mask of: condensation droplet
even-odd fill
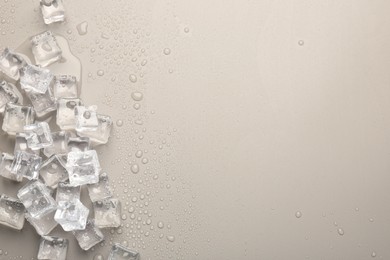
[[[104,260],[104,257],[102,255],[98,254],[99,255],[95,255],[93,259],[94,260]]]
[[[131,96],[134,101],[141,101],[143,98],[143,94],[140,92],[132,92]]]
[[[144,153],[140,150],[138,150],[135,154],[135,155],[137,158],[141,158],[143,154]]]
[[[304,45],[304,41],[303,40],[299,40],[298,43],[301,47],[302,46]]]
[[[116,123],[117,126],[119,127],[123,126],[123,121],[121,120],[117,120]]]
[[[129,79],[132,83],[136,83],[137,81],[137,76],[133,74],[131,74],[129,75]]]
[[[302,213],[299,211],[298,210],[295,214],[296,218],[301,218],[302,217]]]
[[[338,230],[337,230],[339,235],[342,236],[344,235],[344,230],[342,228],[338,228]]]
[[[98,76],[103,76],[104,75],[104,71],[102,70],[98,70],[97,73]]]
[[[376,256],[376,252],[374,252],[376,251],[372,252],[371,257],[375,258]]]
[[[185,27],[184,30],[185,33],[189,33],[190,30],[189,27]]]
[[[135,103],[133,106],[134,109],[139,110],[141,106],[139,103]]]
[[[135,174],[139,172],[139,168],[138,164],[133,164],[131,167],[131,171]]]
[[[167,240],[170,242],[174,242],[175,241],[175,237],[171,235],[169,236],[167,236]]]
[[[87,33],[88,27],[88,23],[85,21],[81,23],[76,26],[76,28],[78,32],[79,35],[86,35]]]
[[[169,48],[165,48],[163,52],[165,55],[170,55],[171,51]]]
[[[161,220],[159,223],[158,221],[157,227],[161,229],[164,228],[164,224]]]

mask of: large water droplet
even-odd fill
[[[143,98],[143,94],[140,92],[133,92],[131,95],[132,99],[135,101],[141,101]]]
[[[131,171],[135,174],[139,172],[139,168],[138,164],[133,164],[131,167]]]
[[[88,24],[86,21],[83,22],[77,25],[76,29],[77,29],[79,35],[85,35],[87,34]]]
[[[167,235],[167,240],[170,242],[174,242],[175,240],[175,236],[169,235],[168,237]]]

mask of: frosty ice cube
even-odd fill
[[[20,82],[21,88],[27,91],[35,91],[33,92],[44,94],[51,85],[53,83],[54,77],[52,73],[47,69],[42,68],[30,64],[26,64],[25,66],[20,69]]]
[[[140,257],[139,253],[136,252],[121,245],[117,243],[115,243],[112,247],[112,248],[108,257],[108,260],[139,260],[140,258]]]
[[[98,227],[102,228],[115,227],[119,227],[121,223],[121,204],[119,200],[117,199],[108,199],[94,202],[93,205],[95,219],[95,223]]]
[[[14,160],[11,165],[11,172],[12,172],[18,175],[26,178],[30,180],[34,180],[38,178],[39,170],[42,160],[39,156],[35,154],[31,154],[23,151],[17,151],[14,157]]]
[[[96,145],[101,144],[105,144],[107,143],[110,136],[111,131],[113,123],[111,117],[103,115],[98,114],[97,116],[98,120],[98,125],[96,129],[92,131],[82,131],[78,132],[78,135],[84,137],[89,137],[92,143]]]
[[[49,236],[44,236],[41,238],[37,259],[40,260],[66,260],[66,257],[69,243],[67,239],[57,237]]]
[[[37,150],[41,149],[45,147],[51,146],[53,142],[49,125],[45,122],[38,122],[38,123],[27,125],[24,127],[24,131],[26,135],[27,144],[29,148],[33,150]]]
[[[7,196],[3,194],[3,195],[0,196],[0,224],[1,224],[14,229],[20,230],[22,229],[24,225],[25,213],[25,209],[22,203],[18,200]]]
[[[52,135],[53,142],[51,146],[47,147],[44,148],[44,154],[48,157],[49,157],[55,154],[63,154],[68,152],[68,144],[70,136],[70,133],[64,131],[60,131],[58,132],[53,132]]]
[[[56,209],[56,202],[50,194],[50,191],[45,185],[38,181],[31,181],[19,190],[17,195],[21,202],[22,202],[26,209],[33,218],[38,218],[50,212],[54,209]]]
[[[75,76],[67,75],[58,75],[56,76],[55,77],[55,82],[53,88],[54,95],[56,99],[65,98],[77,98],[78,96],[78,91],[77,80]]]
[[[10,154],[6,153],[2,153],[1,155],[0,170],[0,175],[8,179],[15,181],[20,182],[23,180],[23,176],[17,175],[17,174],[12,172],[11,169],[12,162],[14,161],[14,156]]]
[[[71,137],[70,139],[69,137],[68,147],[69,151],[86,151],[90,149],[90,139],[87,137]]]
[[[53,189],[55,189],[59,183],[68,179],[68,173],[62,162],[57,155],[53,155],[45,161],[43,163],[40,169],[40,175],[46,185]]]
[[[37,117],[41,117],[45,116],[51,112],[56,110],[57,108],[57,104],[50,88],[48,88],[44,94],[32,91],[26,91],[26,94],[33,106],[36,113]]]
[[[29,153],[39,155],[40,150],[33,150],[28,147],[27,143],[26,134],[24,133],[17,133],[15,137],[15,143],[14,154],[19,151],[23,151]]]
[[[60,60],[62,56],[62,51],[58,45],[56,40],[54,36],[51,31],[46,31],[37,35],[36,35],[31,38],[32,50],[36,63],[37,64],[43,67],[45,67],[51,64]]]
[[[78,199],[76,199],[69,201],[58,201],[58,208],[55,214],[55,219],[62,227],[66,231],[81,230],[85,229],[89,211]]]
[[[18,54],[14,53],[7,48],[5,48],[3,52],[0,56],[0,71],[1,71],[6,75],[11,78],[15,80],[19,80],[20,75],[19,70],[20,69],[26,64],[25,60]]]
[[[70,184],[68,183],[62,182],[58,184],[58,186],[56,196],[56,200],[57,202],[64,201],[70,201],[76,199],[80,200],[81,186],[70,186]]]
[[[50,24],[56,22],[61,22],[65,20],[65,12],[62,0],[41,0],[40,3],[41,10],[43,18],[45,24]]]
[[[34,227],[36,231],[40,236],[44,236],[49,234],[58,224],[54,219],[54,216],[56,211],[52,209],[52,211],[40,217],[36,218],[30,217],[32,216],[28,213],[25,214],[26,220]]]
[[[75,231],[72,232],[76,238],[80,247],[84,250],[88,250],[97,244],[103,241],[104,240],[104,236],[98,227],[96,227],[93,220],[88,220],[86,226],[87,227],[83,230],[79,230]]]
[[[92,108],[88,108],[83,106],[78,106],[75,108],[76,124],[76,131],[80,132],[85,131],[97,130],[96,129],[99,123],[96,112]]]
[[[89,184],[88,186],[88,190],[91,201],[93,202],[101,200],[104,200],[112,197],[112,192],[109,185],[109,181],[107,173],[103,172],[105,173],[100,174],[99,178],[99,182],[95,184]]]
[[[82,105],[82,101],[80,99],[76,98],[64,98],[58,100],[58,105],[56,122],[59,127],[63,130],[74,130],[76,126],[76,120],[75,113],[74,111],[76,106],[80,106]]]
[[[5,81],[0,81],[0,113],[3,113],[5,109],[6,104],[9,102],[13,103],[17,103],[19,99],[14,90],[15,88],[15,86]]]
[[[78,186],[86,184],[90,184],[97,183],[99,179],[100,166],[97,154],[95,150],[83,151],[85,152],[77,151],[73,151],[68,154],[67,160],[66,167],[69,173],[69,181],[72,186]]]
[[[31,124],[34,122],[35,114],[34,109],[30,107],[26,106],[19,105],[11,103],[7,103],[5,107],[3,122],[2,129],[10,135],[14,135],[19,132],[23,132],[24,130],[24,126]]]

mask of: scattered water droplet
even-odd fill
[[[133,164],[131,167],[131,171],[135,174],[139,172],[139,168],[138,164]]]
[[[376,252],[374,252],[376,251],[372,252],[371,257],[375,258],[376,256]]]
[[[344,235],[344,230],[342,228],[338,228],[338,230],[337,230],[339,235],[342,236]]]
[[[184,30],[185,33],[189,33],[190,30],[189,27],[185,27]]]
[[[98,70],[97,73],[98,76],[103,76],[104,75],[104,71],[102,70]]]
[[[141,158],[143,154],[144,153],[140,150],[138,150],[135,154],[135,155],[137,158]]]
[[[137,81],[137,76],[133,74],[131,74],[129,75],[129,79],[132,83],[136,83]]]
[[[301,218],[302,217],[302,213],[299,211],[298,210],[295,214],[296,218]]]
[[[170,55],[171,51],[169,48],[165,48],[163,52],[165,55]]]
[[[78,32],[79,35],[86,35],[87,33],[88,25],[89,24],[85,21],[81,23],[76,26],[76,28]]]
[[[135,101],[141,101],[143,98],[143,94],[140,92],[133,92],[131,95],[132,99]]]
[[[141,106],[139,103],[135,103],[133,106],[134,109],[139,110]]]
[[[303,40],[299,40],[298,43],[301,47],[302,46],[304,45],[304,41]]]
[[[161,229],[164,228],[164,224],[161,220],[159,223],[158,221],[157,227]]]
[[[98,254],[94,256],[93,260],[104,260],[104,257],[100,254]]]
[[[170,242],[174,242],[175,241],[175,237],[171,235],[169,236],[167,236],[167,240]]]
[[[117,120],[116,123],[117,126],[119,127],[123,126],[123,121],[121,120]]]

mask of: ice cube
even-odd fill
[[[34,91],[34,92],[43,94],[46,93],[47,89],[51,86],[54,80],[54,77],[52,73],[47,69],[42,68],[30,64],[26,64],[25,66],[20,69],[20,82],[21,88],[27,91]]]
[[[56,22],[61,22],[65,20],[65,12],[62,0],[40,0],[40,2],[41,10],[45,25],[46,24],[50,24]]]
[[[81,186],[70,186],[70,184],[68,183],[62,182],[58,184],[58,186],[56,196],[56,200],[57,202],[64,201],[70,201],[76,199],[80,200]]]
[[[25,209],[22,203],[18,200],[7,196],[3,194],[0,197],[0,224],[7,226],[14,229],[20,230],[22,229],[24,225],[25,213]]]
[[[90,139],[87,137],[71,137],[70,139],[69,137],[68,147],[69,151],[86,151],[90,149]]]
[[[77,98],[64,98],[58,100],[58,105],[56,122],[59,127],[63,130],[74,130],[76,126],[76,120],[75,113],[74,111],[76,106],[80,106],[83,104],[81,100]]]
[[[12,84],[5,81],[0,81],[0,113],[3,113],[5,109],[6,104],[9,102],[13,103],[17,103],[19,99],[14,90],[16,87]]]
[[[31,154],[23,151],[17,151],[14,157],[14,160],[11,165],[11,172],[12,172],[18,175],[26,178],[30,180],[34,180],[38,178],[40,165],[41,165],[42,159],[41,157],[35,154]]]
[[[46,185],[53,189],[55,189],[59,183],[68,179],[68,173],[62,162],[57,155],[53,155],[45,161],[43,163],[40,169],[40,175],[41,177],[44,181]]]
[[[26,63],[22,56],[11,51],[7,48],[5,48],[3,52],[0,56],[0,71],[1,71],[6,75],[14,80],[19,80],[20,76],[19,69],[21,69]]]
[[[40,236],[44,236],[49,234],[58,224],[54,219],[54,217],[56,210],[51,210],[53,211],[49,212],[42,216],[37,218],[34,218],[28,213],[25,214],[27,221],[34,227],[36,231]]]
[[[55,219],[62,227],[66,231],[81,230],[85,229],[88,216],[89,212],[88,208],[83,205],[78,199],[74,199],[70,201],[59,201],[57,210],[55,214]]]
[[[103,115],[98,114],[97,116],[98,120],[98,126],[95,130],[91,131],[81,131],[77,132],[78,135],[82,137],[89,137],[91,141],[94,145],[103,144],[107,143],[110,136],[111,131],[113,123],[111,117]]]
[[[93,109],[82,106],[78,106],[75,108],[76,124],[76,131],[80,132],[85,131],[97,130],[96,129],[99,123],[96,112]]]
[[[38,150],[47,147],[51,146],[53,142],[49,125],[45,122],[38,122],[38,123],[27,125],[24,127],[24,131],[26,135],[27,144],[30,149],[34,150]]]
[[[112,248],[108,257],[108,260],[139,260],[140,258],[140,257],[139,253],[136,252],[121,245],[117,243],[115,243],[112,247]]]
[[[58,75],[56,76],[55,77],[55,82],[53,88],[54,95],[56,99],[65,98],[77,98],[78,96],[78,89],[77,80],[75,76],[67,75]]]
[[[60,131],[58,132],[53,132],[52,135],[53,142],[51,146],[47,147],[45,147],[43,153],[48,157],[49,157],[55,154],[64,154],[68,152],[68,144],[70,136],[70,133],[65,131]]]
[[[70,184],[73,186],[78,186],[86,184],[90,184],[97,183],[99,179],[100,166],[97,154],[95,150],[90,150],[82,152],[80,151],[75,151],[69,152],[67,159],[66,167],[68,171]]]
[[[31,38],[32,52],[34,56],[37,65],[45,67],[51,64],[60,60],[62,56],[62,51],[58,45],[56,40],[54,36],[51,31],[46,31],[37,35],[36,35]]]
[[[54,209],[56,209],[56,202],[50,194],[50,191],[45,185],[38,181],[32,181],[28,183],[18,191],[18,197],[21,201],[30,215],[34,218],[38,218],[50,212]]]
[[[11,169],[12,162],[14,161],[14,156],[10,154],[6,153],[2,153],[1,157],[0,168],[0,175],[8,179],[15,181],[20,182],[23,180],[23,176],[18,175],[12,172]]]
[[[88,186],[88,190],[91,201],[93,202],[101,200],[104,200],[112,197],[112,193],[111,189],[109,185],[109,181],[107,173],[103,172],[105,173],[100,174],[99,178],[99,182],[95,184],[89,184]]]
[[[15,155],[17,151],[22,151],[33,154],[39,155],[40,151],[38,150],[33,150],[28,147],[26,138],[26,134],[24,133],[17,133],[15,137],[15,144],[14,153]]]
[[[55,99],[50,88],[48,88],[44,94],[32,91],[26,91],[27,96],[31,102],[35,110],[37,117],[41,117],[45,116],[51,112],[56,110],[57,108],[57,104]]]
[[[88,250],[97,244],[103,241],[104,240],[104,236],[98,227],[96,227],[93,220],[88,220],[86,226],[87,227],[83,230],[77,230],[72,232],[76,238],[80,247],[84,250]]]
[[[14,135],[19,132],[23,132],[24,130],[24,126],[31,124],[34,122],[35,114],[35,112],[33,108],[26,106],[19,105],[11,103],[7,103],[5,107],[3,122],[2,129],[10,135]]]
[[[108,199],[100,201],[95,201],[93,204],[94,213],[95,219],[95,223],[98,227],[102,228],[115,227],[119,227],[121,223],[121,204],[119,200],[111,198],[112,199]]]
[[[66,260],[66,257],[69,243],[67,239],[57,237],[49,236],[45,236],[41,237],[37,259],[40,260]]]

